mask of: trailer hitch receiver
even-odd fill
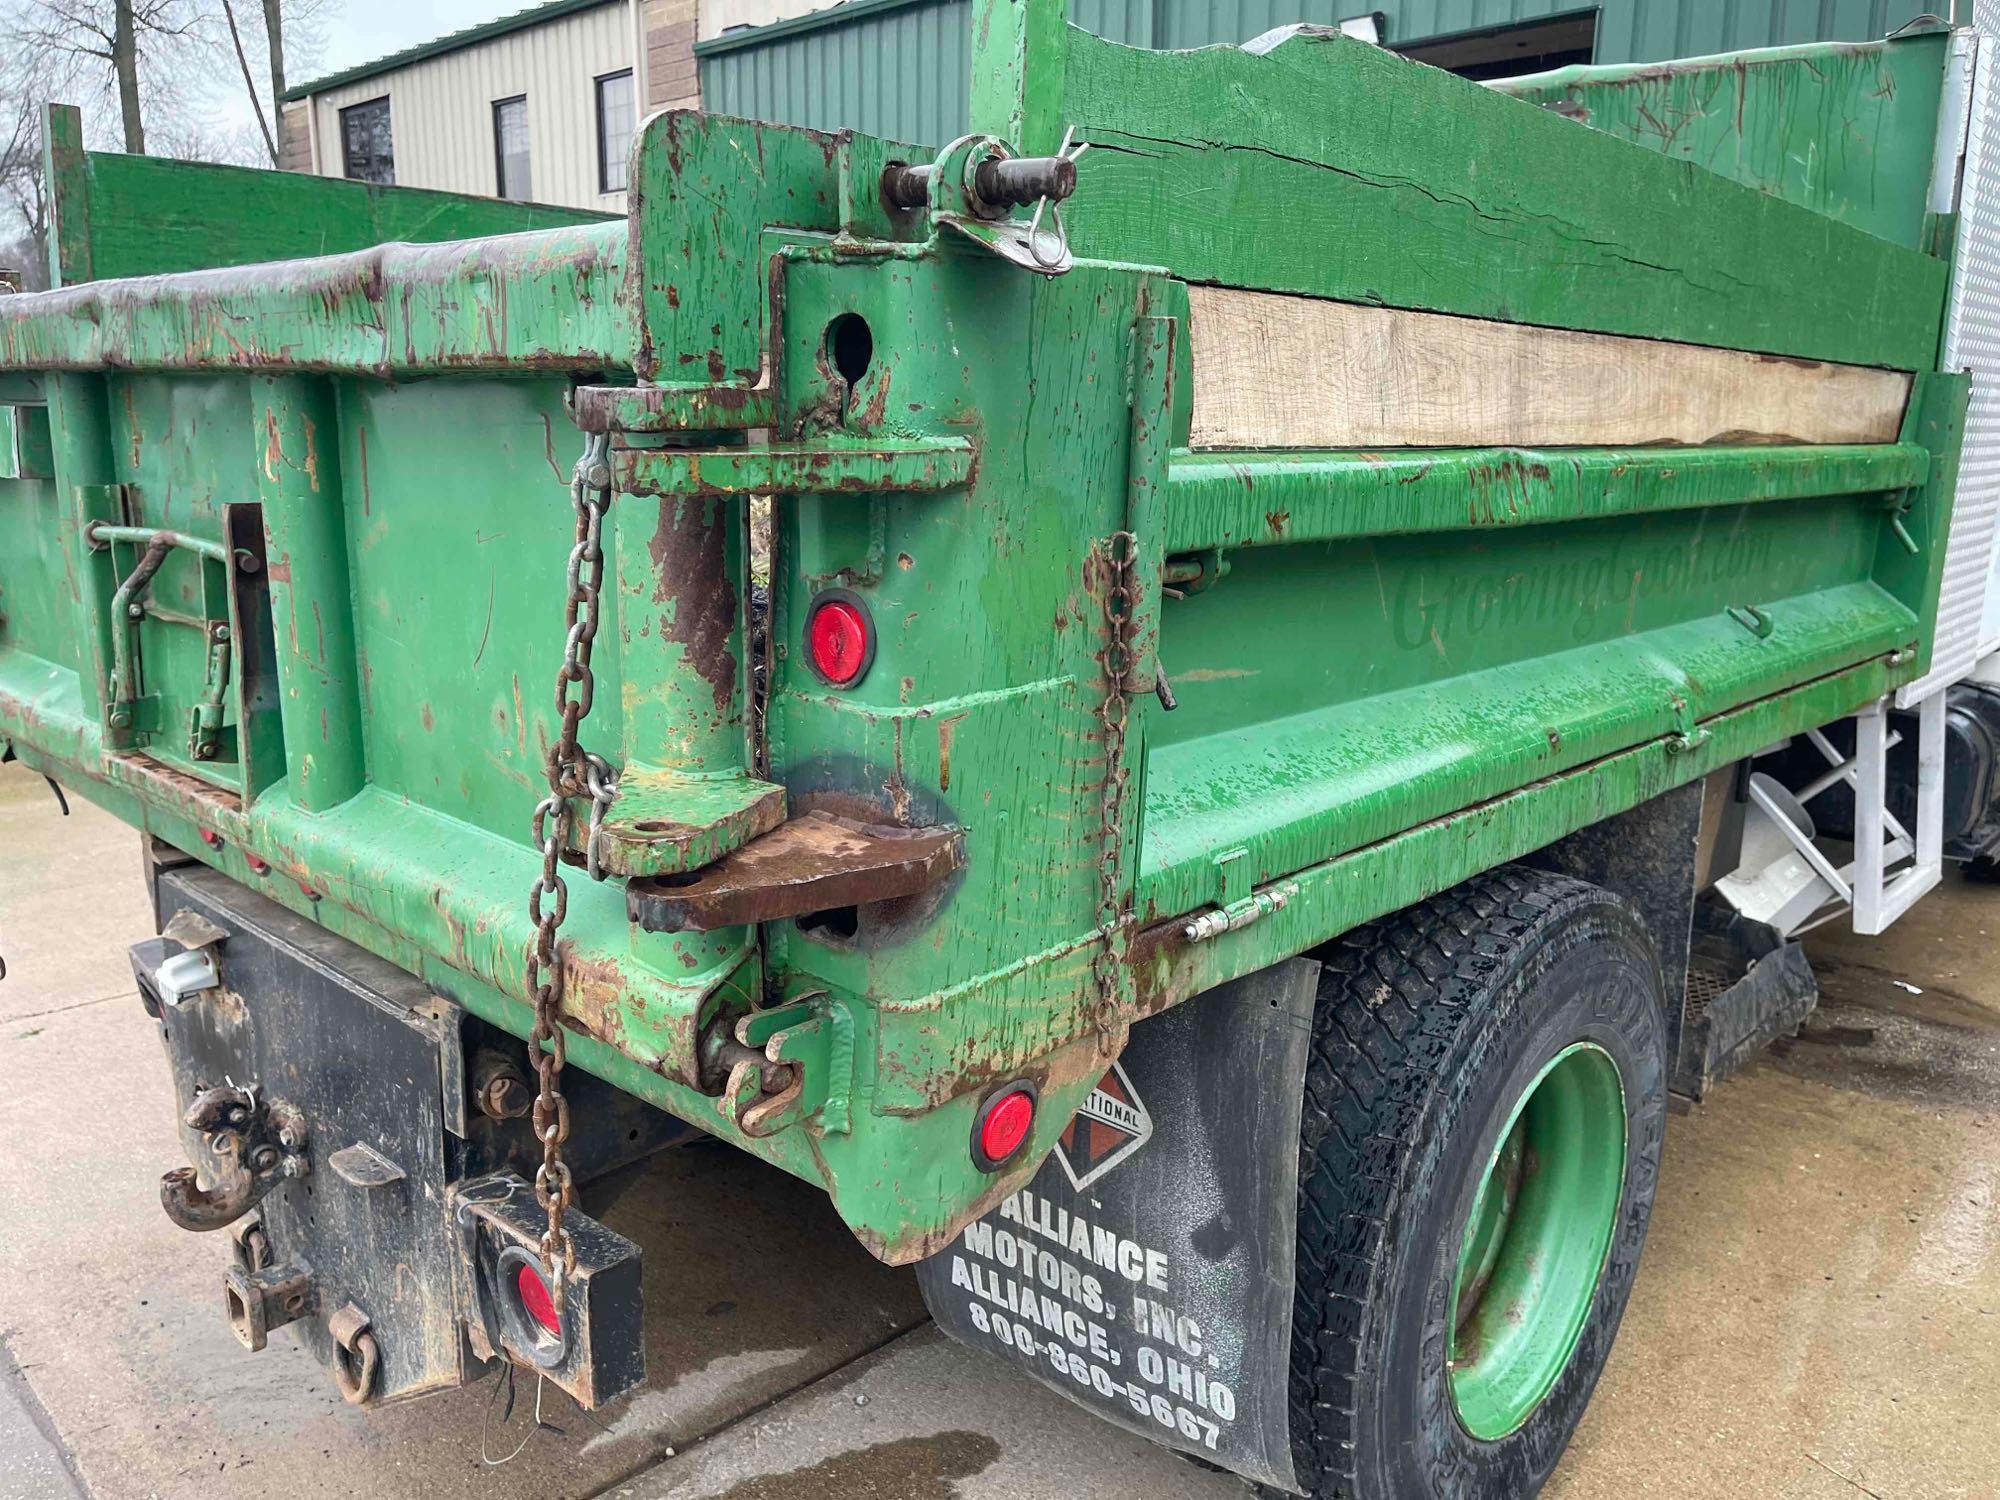
[[[283,1180],[307,1175],[307,1133],[304,1114],[283,1100],[259,1100],[255,1088],[226,1084],[202,1089],[183,1116],[182,1123],[201,1137],[212,1187],[201,1187],[195,1167],[181,1167],[165,1174],[161,1183],[161,1204],[171,1220],[184,1229],[200,1233],[224,1228],[243,1216]]]

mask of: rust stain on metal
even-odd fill
[[[282,445],[277,412],[268,407],[265,412],[266,437],[263,463],[264,477],[275,484],[282,461]]]
[[[942,1224],[922,1229],[910,1229],[892,1238],[862,1226],[853,1226],[856,1236],[875,1257],[891,1265],[911,1264],[943,1250],[967,1224],[989,1212],[1031,1179],[1040,1162],[1029,1159],[1001,1174],[985,1192],[953,1213]],[[1038,1065],[1034,1075],[1043,1095],[1065,1092],[1086,1080],[1096,1081],[1123,1050],[1128,1028],[1119,1027],[1101,1048],[1094,1038],[1069,1043]],[[984,1077],[967,1077],[959,1093],[970,1092],[987,1085]]]
[[[648,931],[703,931],[742,923],[770,921],[835,907],[864,904],[917,894],[938,883],[965,863],[963,832],[955,826],[921,829],[873,825],[818,810],[791,820],[696,873],[630,883],[627,908],[633,921]]]
[[[961,713],[939,719],[937,725],[939,744],[939,785],[941,791],[949,791],[951,782],[951,756],[956,727],[968,715]]]
[[[739,605],[726,565],[728,532],[727,507],[695,499],[661,498],[649,553],[656,568],[655,602],[669,607],[659,615],[662,636],[683,646],[686,664],[708,684],[718,716],[730,714],[739,666],[729,644]]]
[[[556,454],[554,441],[552,420],[547,414],[543,414],[541,419],[545,435],[544,449],[545,459],[559,484],[569,484],[569,477],[563,470]]]
[[[615,1048],[622,1048],[625,1032],[624,1004],[627,998],[627,986],[618,966],[607,959],[590,957],[579,950],[572,940],[558,940],[563,986],[563,1023],[570,1029],[588,1035]]]

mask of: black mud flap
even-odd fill
[[[1225,985],[1135,1027],[1125,1053],[1094,1091],[1031,1183],[918,1268],[922,1291],[936,1322],[957,1340],[1015,1364],[1091,1411],[1122,1427],[1255,1480],[1296,1491],[1290,1446],[1288,1392],[1301,1098],[1319,964],[1296,958]]]
[[[1817,982],[1800,942],[1787,940],[1773,927],[1703,902],[1694,909],[1692,956],[1688,973],[1686,1017],[1674,1090],[1698,1099],[1733,1074],[1774,1039],[1795,1033],[1818,1004]]]

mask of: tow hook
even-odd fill
[[[350,1302],[329,1318],[328,1331],[334,1342],[333,1371],[337,1385],[345,1401],[355,1405],[366,1404],[374,1394],[379,1374],[380,1353],[368,1316]]]
[[[228,1084],[202,1089],[183,1116],[183,1124],[201,1134],[210,1161],[207,1174],[215,1186],[201,1187],[194,1167],[182,1167],[165,1174],[160,1185],[162,1206],[172,1222],[189,1231],[204,1232],[225,1228],[250,1210],[283,1180],[305,1176],[310,1169],[306,1153],[308,1136],[304,1116],[297,1108],[281,1100],[259,1101],[255,1089]]]

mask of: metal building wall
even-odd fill
[[[716,112],[828,129],[850,127],[900,140],[936,145],[964,133],[970,0],[854,0],[839,9],[698,44],[704,107]],[[1071,0],[1071,21],[1106,38],[1134,45],[1181,48],[1245,41],[1274,27],[1301,21],[1327,25],[1373,8],[1385,12],[1390,45],[1592,9],[1573,0],[1375,0],[1182,0]],[[1921,0],[1606,0],[1598,9],[1598,62],[1647,61],[1817,40],[1871,40],[1938,4]]]
[[[497,191],[492,105],[495,101],[526,94],[529,122],[532,199],[539,202],[614,211],[623,207],[624,195],[599,193],[594,79],[632,66],[635,52],[631,15],[626,3],[607,3],[314,95],[314,171],[327,176],[343,176],[339,112],[343,107],[386,96],[391,99],[392,144],[398,185],[489,195]]]

